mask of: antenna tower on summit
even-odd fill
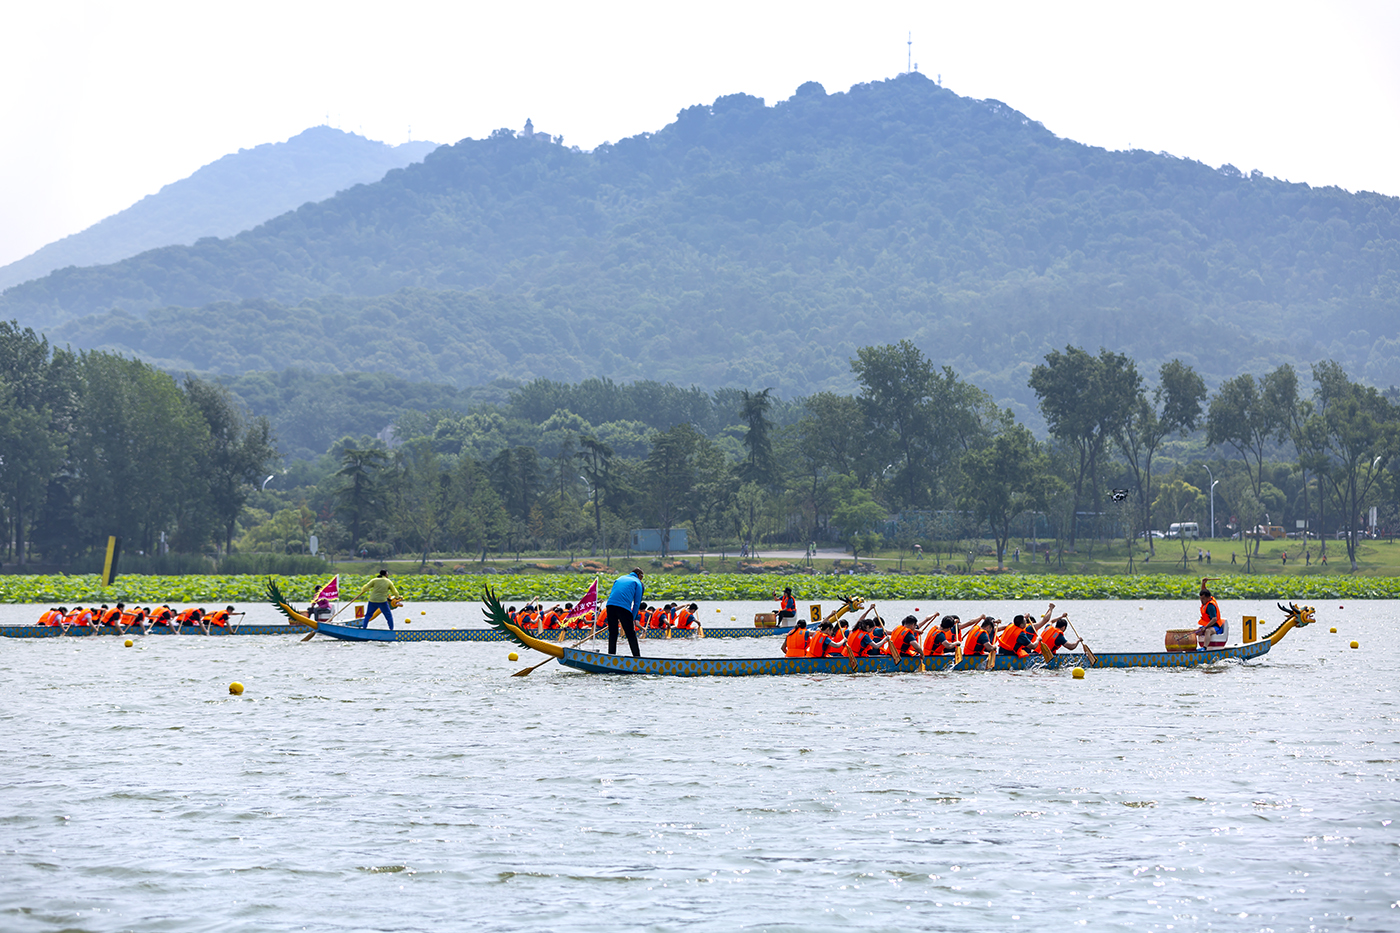
[[[907,45],[907,56],[906,73],[910,73],[912,70],[912,31],[908,32]]]

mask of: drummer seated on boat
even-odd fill
[[[1218,604],[1206,586],[1203,579],[1200,591],[1200,618],[1196,631],[1198,650],[1207,650],[1210,644],[1212,633],[1224,634],[1224,629]]]
[[[784,626],[796,617],[796,604],[790,587],[785,587],[781,596],[778,600],[779,604],[779,609],[776,615],[777,626]]]
[[[792,658],[808,657],[809,641],[809,635],[806,621],[800,619],[784,639],[784,649],[785,657]]]

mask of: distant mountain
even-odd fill
[[[264,144],[223,157],[87,229],[47,245],[32,254],[0,268],[0,289],[39,277],[61,267],[109,264],[158,247],[193,243],[204,237],[228,237],[310,201],[321,201],[350,186],[379,180],[388,171],[418,162],[438,144],[424,141],[391,146],[323,125],[307,130],[285,142]]]
[[[541,134],[506,131],[440,148],[416,164],[226,239],[155,250],[110,266],[63,270],[4,292],[0,312],[74,344],[133,352],[172,367],[222,373],[294,367],[319,372],[365,369],[468,386],[500,379],[648,378],[707,388],[773,386],[786,395],[852,387],[849,360],[857,346],[908,339],[1024,415],[1033,407],[1026,376],[1047,350],[1071,344],[1129,353],[1147,373],[1176,356],[1197,367],[1209,380],[1330,357],[1375,384],[1400,383],[1400,199],[1297,184],[1144,151],[1111,152],[1064,139],[1004,103],[963,98],[913,73],[834,94],[811,82],[774,107],[741,93],[685,109],[666,127],[584,153]]]

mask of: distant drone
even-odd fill
[[[1111,490],[1111,500],[1116,503],[1124,501],[1129,496],[1129,489],[1124,489],[1115,488]]]

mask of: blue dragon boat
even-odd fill
[[[1209,650],[1118,653],[1114,654],[1081,652],[1030,657],[988,656],[958,658],[954,656],[904,657],[874,656],[854,659],[843,656],[819,658],[665,658],[609,654],[563,646],[533,637],[510,622],[499,602],[488,590],[484,601],[488,623],[504,631],[518,644],[557,659],[561,665],[588,673],[625,674],[690,677],[703,676],[754,676],[859,673],[909,673],[956,670],[963,671],[1098,668],[1193,668],[1229,661],[1246,661],[1263,656],[1293,629],[1313,623],[1314,607],[1278,606],[1287,616],[1277,628],[1258,642]]]

